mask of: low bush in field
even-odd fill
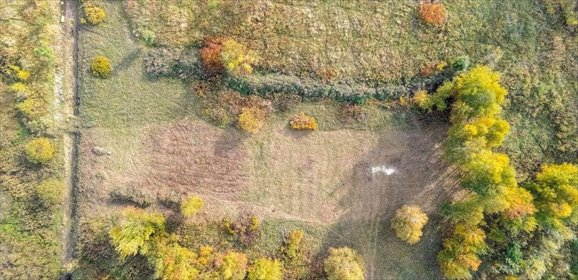
[[[344,104],[340,104],[338,108],[338,115],[341,121],[345,123],[347,123],[355,121],[359,122],[363,121],[366,117],[366,114],[362,106],[350,103],[346,103]]]
[[[92,25],[98,25],[104,22],[106,18],[106,13],[104,9],[100,7],[93,5],[84,5],[83,12],[84,12],[84,16],[83,21]]]
[[[255,133],[259,131],[263,127],[264,123],[264,113],[260,110],[256,108],[245,107],[241,109],[241,112],[238,117],[238,124],[239,128],[246,132],[251,133]]]
[[[55,152],[55,148],[53,143],[50,139],[43,137],[35,138],[31,140],[26,144],[24,149],[27,160],[33,163],[38,164],[43,164],[49,162],[53,157]]]
[[[419,13],[420,17],[425,23],[433,25],[440,25],[444,23],[446,19],[447,15],[446,9],[444,4],[439,2],[437,3],[431,3],[421,2],[419,6]]]
[[[317,130],[318,126],[317,121],[314,117],[307,115],[302,112],[298,114],[291,117],[289,121],[290,127],[295,130]]]
[[[97,56],[95,57],[94,57],[91,63],[91,71],[94,76],[100,78],[107,78],[111,75],[112,69],[112,67],[110,61],[107,57],[103,56]]]

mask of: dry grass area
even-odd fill
[[[312,243],[322,247],[348,245],[360,251],[366,259],[369,279],[379,279],[385,275],[399,277],[438,277],[435,259],[435,249],[439,244],[439,232],[433,226],[427,227],[423,242],[413,248],[397,240],[389,227],[390,218],[398,207],[405,203],[419,204],[432,218],[432,224],[437,220],[437,208],[448,195],[451,188],[451,174],[441,159],[440,143],[444,137],[446,126],[438,123],[423,126],[403,127],[394,126],[376,131],[343,129],[306,133],[289,130],[286,119],[277,118],[256,135],[250,138],[234,129],[222,130],[194,117],[186,117],[170,123],[160,123],[133,129],[95,128],[86,130],[81,148],[81,184],[83,188],[81,208],[85,218],[115,211],[120,206],[109,201],[109,192],[116,189],[132,186],[152,196],[164,196],[173,193],[183,197],[197,193],[208,202],[201,216],[210,220],[233,217],[238,213],[251,212],[271,221],[281,221],[271,234],[276,235],[275,230],[283,231],[286,222],[304,224],[315,229]],[[385,166],[395,169],[392,175],[381,173],[372,174],[371,168]],[[110,155],[96,155],[92,150],[95,146],[111,151]]]

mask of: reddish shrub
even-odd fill
[[[429,24],[438,26],[444,23],[446,19],[447,15],[444,3],[431,3],[421,2],[419,6],[419,14],[421,19],[425,22]]]
[[[223,73],[225,69],[223,62],[221,58],[221,53],[223,41],[223,38],[217,37],[209,37],[205,39],[203,46],[200,50],[200,55],[204,70],[207,75],[212,76],[219,75]]]

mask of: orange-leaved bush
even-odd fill
[[[223,73],[225,69],[223,61],[221,58],[221,54],[223,39],[218,37],[209,37],[204,40],[203,46],[200,50],[200,56],[204,71],[207,75],[211,76],[218,75]]]
[[[291,117],[289,121],[290,127],[295,130],[317,130],[318,126],[316,119],[313,117],[306,114],[302,112],[298,114]]]
[[[421,19],[425,22],[429,24],[438,26],[444,23],[447,17],[446,9],[444,4],[439,2],[435,3],[431,3],[421,2],[419,6],[419,14]]]

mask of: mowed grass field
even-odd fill
[[[368,279],[435,279],[440,277],[435,258],[441,235],[434,225],[427,228],[423,242],[416,246],[409,246],[398,240],[389,226],[389,220],[397,208],[405,203],[418,203],[430,214],[433,222],[438,218],[437,207],[448,195],[452,186],[452,177],[440,156],[439,146],[445,134],[446,124],[432,122],[424,122],[414,113],[404,110],[386,110],[371,106],[366,107],[367,119],[362,123],[344,125],[339,121],[336,103],[330,102],[299,105],[288,112],[273,115],[261,132],[251,137],[234,128],[222,129],[200,120],[194,113],[195,99],[190,87],[175,80],[149,80],[142,70],[142,59],[148,48],[132,38],[120,2],[102,2],[108,14],[107,22],[99,27],[83,27],[80,37],[82,66],[80,115],[82,124],[80,155],[79,209],[81,220],[114,213],[123,206],[109,202],[109,191],[133,186],[154,197],[175,193],[183,197],[194,194],[200,195],[207,203],[201,214],[205,219],[214,220],[249,212],[263,218],[263,236],[256,246],[261,250],[275,252],[290,229],[304,229],[315,254],[323,255],[326,248],[333,246],[350,246],[360,252],[366,260]],[[301,111],[317,116],[321,131],[312,133],[292,132],[287,126],[288,116]],[[113,63],[113,77],[104,80],[92,77],[88,69],[91,58],[97,55],[107,55]],[[371,174],[371,168],[385,165],[397,169],[393,175]],[[93,151],[96,146],[112,153],[98,156]]]

